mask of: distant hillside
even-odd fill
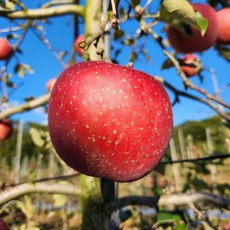
[[[190,121],[178,126],[173,129],[172,139],[174,143],[171,143],[171,149],[173,144],[177,154],[181,155],[182,151],[184,154],[184,156],[192,155],[196,157],[206,156],[210,154],[218,154],[229,153],[230,143],[229,144],[230,138],[230,128],[229,128],[222,124],[221,120],[218,116],[214,116],[210,118],[200,121]]]

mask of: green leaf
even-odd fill
[[[173,62],[169,59],[166,59],[163,63],[161,67],[161,70],[168,69],[174,67],[174,66]]]
[[[16,88],[15,84],[11,81],[9,80],[7,80],[6,83],[7,86],[11,88]]]
[[[154,186],[153,189],[153,193],[158,196],[160,196],[164,194],[165,193],[161,190],[163,189],[157,186]]]
[[[65,195],[58,194],[54,194],[53,197],[54,201],[54,205],[58,207],[63,206],[66,204],[67,200],[67,196]]]
[[[134,8],[138,5],[140,5],[140,0],[132,0],[131,3]]]
[[[171,214],[163,211],[159,211],[157,214],[157,222],[159,222],[167,220],[173,220],[173,218]]]
[[[19,35],[15,33],[10,33],[12,34],[9,34],[6,36],[7,40],[18,38],[19,38]]]
[[[226,47],[219,47],[217,48],[219,55],[220,55],[228,61],[230,61],[230,49]]]
[[[34,207],[30,198],[26,195],[25,194],[24,201],[16,201],[16,203],[17,207],[21,210],[28,220],[30,220],[32,218],[34,211]]]
[[[29,73],[31,74],[34,73],[33,69],[27,64],[22,64],[22,65],[24,69],[25,70]]]
[[[137,53],[136,52],[132,52],[130,55],[130,62],[134,62],[137,58]]]
[[[208,20],[202,17],[202,15],[198,12],[196,12],[195,15],[196,20],[196,24],[198,27],[200,31],[202,36],[204,35],[207,29],[208,25]]]
[[[190,3],[185,0],[179,0],[175,1],[169,0],[163,0],[160,9],[160,18],[165,21],[169,22],[174,19],[181,21],[190,25],[192,25],[196,24],[195,12],[193,9],[193,8]]]
[[[208,26],[208,21],[204,18],[202,16],[199,12],[195,12],[191,4],[185,0],[179,0],[175,1],[169,0],[163,0],[160,10],[160,19],[165,21],[172,25],[173,26],[179,29],[183,32],[185,32],[183,28],[181,28],[183,24],[186,24],[194,27],[201,31],[202,36],[204,35]]]
[[[125,33],[124,32],[123,30],[115,30],[113,34],[113,38],[116,40],[117,40],[123,37]]]
[[[31,74],[33,73],[33,69],[27,64],[22,63],[18,63],[18,65],[17,63],[14,69],[14,72],[18,74],[20,77],[24,77],[26,72],[30,73]]]
[[[44,145],[45,141],[41,138],[41,134],[40,130],[33,127],[29,128],[29,133],[32,139],[32,140],[36,146],[40,147],[40,148]]]
[[[122,20],[126,18],[127,18],[127,13],[125,9],[126,8],[121,7],[119,10],[119,14],[120,20]]]
[[[40,128],[30,127],[29,129],[29,133],[34,144],[40,148],[48,149],[52,148],[51,140],[50,139],[49,132],[41,129]]]

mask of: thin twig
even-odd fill
[[[19,6],[22,10],[26,11],[27,9],[22,2],[15,0],[10,0],[10,2],[14,3],[14,4]]]
[[[40,182],[50,181],[55,180],[64,180],[69,179],[73,177],[79,176],[82,174],[78,173],[74,173],[74,174],[67,175],[63,175],[59,176],[51,177],[42,178],[34,180],[30,180],[22,182],[15,184],[16,183],[10,184],[4,184],[3,188],[4,187],[5,188],[9,187],[13,187],[28,183],[32,183],[32,184]]]
[[[147,1],[144,7],[142,8],[141,9],[138,13],[137,11],[139,19],[141,17],[142,17],[145,12],[147,8],[152,2],[154,0],[147,0]]]
[[[206,105],[208,106],[217,112],[222,118],[226,119],[226,121],[230,122],[230,116],[226,113],[217,105],[213,104],[210,100],[201,98],[197,96],[192,95],[187,92],[179,90],[172,85],[168,82],[165,80],[161,78],[157,78],[161,83],[173,92],[176,96],[176,101],[179,96],[181,96],[192,99],[193,100],[201,102]]]
[[[40,8],[48,8],[52,6],[57,5],[68,4],[75,3],[75,0],[54,0],[52,1],[51,1],[47,3],[46,3]]]
[[[32,30],[36,36],[40,39],[51,52],[58,61],[59,61],[63,68],[66,68],[67,66],[67,64],[65,62],[64,63],[62,59],[57,52],[52,46],[49,41],[44,35],[40,34],[38,34],[35,27],[34,26]]]
[[[8,27],[9,28],[0,29],[0,33],[6,33],[18,31],[24,29],[24,25],[22,26]]]
[[[114,30],[119,30],[119,21],[117,11],[116,5],[114,0],[111,0],[112,9],[113,17],[111,24],[112,28],[116,29]]]
[[[161,47],[165,55],[171,60],[178,72],[182,79],[185,86],[198,92],[205,96],[208,99],[214,101],[219,104],[225,107],[226,108],[230,109],[230,105],[224,102],[218,98],[210,94],[205,90],[202,88],[200,88],[198,87],[189,80],[181,69],[181,68],[178,61],[177,60],[172,54],[167,51],[165,46],[162,41],[161,37],[160,37],[150,28],[148,28],[148,31],[158,43]]]
[[[16,44],[14,45],[13,49],[16,50],[17,50],[17,49],[23,41],[29,29],[31,24],[32,24],[32,21],[28,20],[30,21],[26,21],[28,22],[24,25],[24,30],[21,36],[18,40]]]
[[[211,161],[215,160],[220,159],[220,160],[230,158],[230,154],[223,154],[219,155],[213,155],[206,157],[196,158],[190,159],[186,159],[170,161],[162,161],[158,164],[165,165],[170,164],[187,163],[191,163],[204,162]]]

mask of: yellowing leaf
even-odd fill
[[[163,20],[170,22],[172,20],[176,20],[174,19],[181,21],[190,25],[192,25],[196,24],[195,13],[190,3],[185,0],[179,0],[175,1],[169,0],[163,0],[160,10],[160,18]]]
[[[59,194],[54,194],[53,197],[54,201],[54,205],[58,207],[65,205],[67,201],[67,196]],[[60,186],[62,186],[61,184]]]
[[[204,18],[202,16],[199,12],[194,11],[194,10],[191,4],[185,0],[179,0],[175,1],[169,0],[163,0],[161,4],[160,13],[160,19],[163,20],[184,32],[184,29],[182,25],[186,24],[194,27],[200,30],[202,36],[204,35],[208,26],[208,21]]]

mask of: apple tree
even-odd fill
[[[10,138],[13,129],[11,120],[41,107],[48,115],[48,126],[40,128],[33,124],[30,130],[33,141],[42,149],[49,149],[63,167],[68,170],[69,166],[80,173],[80,186],[51,184],[28,178],[28,183],[19,184],[13,188],[7,188],[1,192],[0,204],[4,204],[26,194],[45,192],[79,196],[82,215],[82,229],[119,229],[112,215],[128,205],[144,205],[152,207],[189,204],[200,216],[201,213],[192,203],[202,200],[229,210],[230,200],[211,194],[202,194],[196,193],[188,197],[184,194],[175,194],[171,196],[135,196],[121,197],[117,194],[118,182],[129,182],[139,180],[152,171],[164,156],[168,147],[172,133],[174,107],[186,98],[211,108],[221,119],[227,130],[230,123],[228,96],[229,82],[227,75],[222,88],[213,94],[210,88],[210,79],[203,79],[207,72],[202,60],[211,49],[215,54],[216,63],[210,60],[213,69],[218,62],[223,62],[225,67],[229,69],[230,51],[230,22],[229,1],[212,0],[193,3],[185,0],[171,1],[133,0],[127,1],[111,0],[69,0],[33,1],[8,0],[0,2],[1,18],[6,26],[0,29],[0,58],[1,62],[0,77],[0,142]],[[15,104],[13,93],[22,90],[29,77],[44,69],[48,71],[52,65],[54,59],[58,66],[53,72],[57,75],[47,77],[47,92],[35,97],[24,91],[22,100]],[[38,40],[48,51],[52,61],[42,61],[33,49],[34,38]],[[42,86],[38,77],[30,87],[35,91]],[[52,44],[52,33],[57,32],[56,45]],[[23,46],[29,46],[30,52],[24,53]],[[69,29],[69,34],[63,33],[63,25]],[[36,67],[31,64],[34,57],[36,61]],[[28,221],[31,216],[25,211]],[[29,201],[25,199],[25,203],[29,206]],[[173,75],[170,79],[167,74]],[[230,70],[226,69],[226,75]],[[25,207],[20,203],[19,207]]]

